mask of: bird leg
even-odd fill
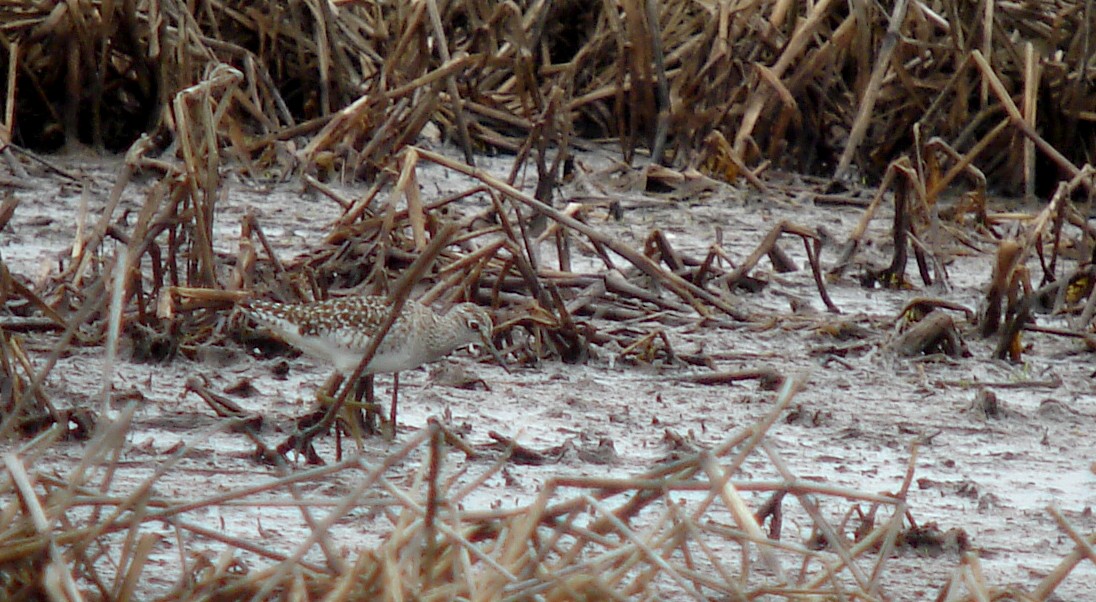
[[[378,432],[378,407],[375,402],[374,379],[374,375],[363,375],[359,380],[355,398],[361,405],[357,411],[357,416],[366,434],[374,434]],[[363,417],[361,411],[363,407],[366,411]]]
[[[366,409],[362,424],[366,433],[371,434],[383,432],[387,435],[394,437],[396,430],[398,387],[398,373],[393,373],[393,381],[392,398],[387,422],[388,428],[384,427],[385,420],[380,411],[380,406],[375,402],[374,375],[363,375],[359,381],[359,387],[356,398],[359,402],[359,413],[361,408]],[[365,398],[362,402],[363,392]]]
[[[342,442],[343,433],[349,435],[358,445],[359,451],[363,447],[363,437],[360,424],[355,413],[360,414],[360,410],[355,410],[347,405],[342,410],[335,426],[336,448],[336,461],[341,461],[343,455]],[[344,380],[344,376],[336,371],[325,384],[321,393],[316,394],[321,404],[327,406],[334,405],[337,393]]]
[[[379,413],[379,406],[374,402],[373,375],[363,375],[355,384],[353,400],[345,403],[339,414],[336,430],[336,459],[342,459],[341,434],[349,435],[362,449],[364,436],[377,433],[379,429],[376,424]],[[334,404],[339,387],[344,381],[344,376],[336,372],[325,384],[322,390],[315,395],[322,405],[329,407]],[[366,409],[366,416],[362,416],[362,409]]]
[[[325,383],[323,390],[326,397],[334,399],[338,391],[339,386],[343,383],[344,376],[338,372],[334,372]]]
[[[393,372],[393,384],[391,402],[389,416],[389,421],[392,437],[395,438],[397,423],[397,402],[398,398],[399,376],[399,372]]]

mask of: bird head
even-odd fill
[[[482,307],[471,303],[464,303],[454,308],[464,329],[466,343],[478,343],[483,345],[506,371],[510,372],[507,364],[491,340],[491,336],[493,329],[493,321],[489,312]]]

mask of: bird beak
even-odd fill
[[[493,344],[489,335],[485,333],[481,337],[482,343],[493,356],[504,370],[509,374],[511,372],[503,357]]]

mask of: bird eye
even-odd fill
[[[468,322],[468,325],[472,330],[477,331],[481,330],[481,325],[479,321],[473,319]]]

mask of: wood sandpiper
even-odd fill
[[[249,300],[240,304],[241,309],[252,318],[298,349],[332,365],[337,373],[344,377],[351,375],[361,361],[368,346],[390,310],[388,299],[382,296],[353,296],[300,304],[285,304],[260,300]],[[398,378],[398,372],[433,362],[464,346],[475,343],[482,344],[505,369],[505,362],[491,341],[492,319],[486,309],[471,303],[460,303],[443,316],[415,300],[406,300],[400,315],[389,330],[362,375],[391,372]],[[394,387],[390,416],[391,426],[395,430],[396,406],[396,391]]]

